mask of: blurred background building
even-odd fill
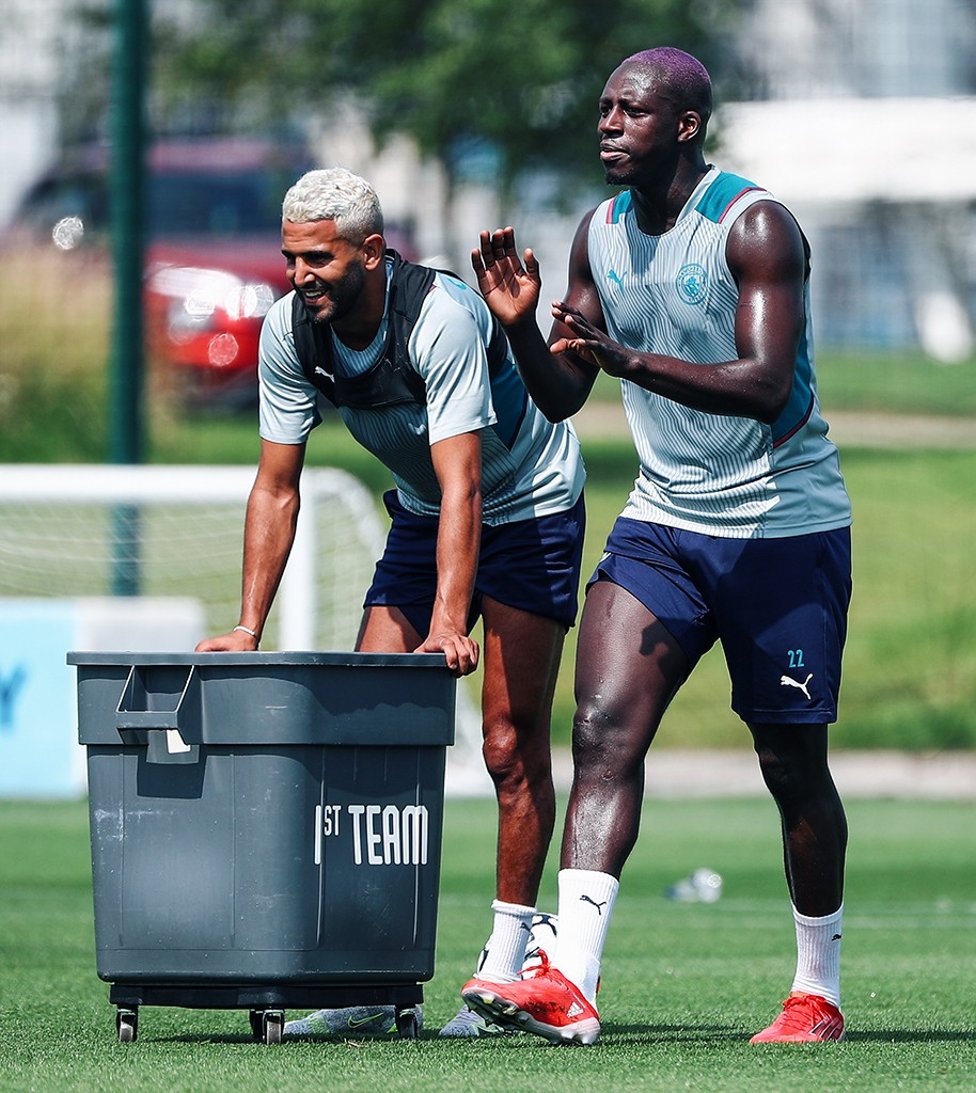
[[[936,360],[955,363],[973,353],[976,318],[976,33],[976,10],[970,0],[932,0],[923,7],[905,0],[756,0],[744,21],[737,47],[750,101],[728,105],[719,111],[719,135],[729,164],[760,182],[795,207],[814,245],[816,326],[821,344],[890,348],[919,347]]]
[[[607,196],[597,154],[595,103],[604,79],[618,59],[647,44],[643,28],[700,53],[714,75],[718,104],[707,154],[717,163],[768,187],[795,211],[811,241],[819,382],[857,499],[860,566],[843,737],[856,747],[972,747],[976,701],[972,455],[976,448],[976,175],[976,4],[967,0],[708,0],[478,0],[313,0],[297,5],[236,5],[231,0],[5,0],[0,33],[0,442],[6,462],[46,464],[59,491],[61,463],[99,464],[134,416],[119,379],[145,373],[150,463],[252,462],[257,332],[264,312],[284,290],[278,224],[283,189],[308,165],[344,165],[371,178],[381,195],[392,238],[404,253],[470,274],[468,252],[481,229],[512,223],[542,261],[544,302],[564,291],[570,241],[582,213]],[[0,597],[105,596],[137,553],[147,596],[188,595],[189,575],[202,578],[207,601],[236,612],[240,530],[203,521],[180,504],[134,531],[125,506],[76,505],[54,518],[35,503],[36,483],[10,500],[14,474],[1,474]],[[116,335],[133,308],[120,305],[116,249],[125,234],[109,225],[105,174],[115,127],[116,18],[142,5],[152,19],[152,47],[146,51],[147,125],[143,355]],[[634,471],[617,394],[610,383],[591,400],[586,427],[605,443],[590,445],[593,552]],[[737,741],[739,726],[714,715],[712,691],[728,683],[718,660],[683,695],[687,739]],[[20,631],[13,623],[8,655],[0,651],[0,692],[25,694]],[[571,634],[561,683],[559,725],[572,722]],[[346,451],[346,466],[382,488],[373,465]],[[218,393],[247,412],[216,423]],[[358,619],[358,584],[346,579],[343,589],[356,603],[332,614]],[[147,564],[156,558],[177,567],[164,581]],[[330,435],[314,459],[339,461]],[[10,726],[0,708],[0,745]]]
[[[732,35],[722,47],[729,60],[712,129],[715,161],[766,186],[795,209],[814,247],[814,301],[820,345],[883,350],[921,349],[934,360],[956,363],[973,355],[976,324],[976,79],[976,8],[970,0],[931,0],[923,6],[904,0],[741,0]],[[510,218],[541,256],[549,296],[562,291],[571,233],[585,204],[556,212],[546,178],[528,180],[502,209],[495,188],[490,154],[471,155],[448,202],[443,172],[408,140],[395,138],[378,152],[356,114],[333,110],[328,117],[310,117],[308,136],[318,161],[344,164],[374,180],[390,219],[413,235],[418,254],[464,269],[476,231]],[[82,135],[108,77],[108,57],[93,47],[99,20],[80,17],[82,0],[7,0],[0,36],[0,227],[10,221],[27,187],[55,158],[62,143]],[[157,0],[157,5],[193,19],[193,0]]]
[[[5,225],[13,214],[20,196],[55,155],[62,135],[56,90],[59,80],[58,27],[63,25],[66,6],[73,0],[11,0],[5,6],[4,17],[0,24],[0,225]]]

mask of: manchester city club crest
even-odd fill
[[[698,263],[687,263],[681,267],[676,278],[676,286],[680,295],[688,304],[695,305],[702,303],[707,296],[708,280],[706,270]]]

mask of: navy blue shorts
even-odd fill
[[[588,585],[605,578],[629,591],[667,628],[687,656],[690,670],[717,639],[721,641],[732,683],[732,708],[747,724],[826,723],[835,722],[851,588],[851,541],[849,528],[783,538],[741,539],[715,537],[621,517],[610,532],[605,553]]]
[[[482,524],[481,546],[468,628],[478,620],[484,595],[510,607],[555,620],[567,628],[573,625],[577,614],[585,520],[585,507],[582,494],[573,507],[562,513],[493,526]],[[436,554],[438,518],[413,515],[400,504],[395,490],[384,493],[384,503],[393,521],[382,558],[378,562],[371,587],[365,597],[364,607],[379,605],[398,607],[421,637],[428,633],[437,583]]]

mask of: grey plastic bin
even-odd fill
[[[139,1004],[250,1009],[253,1034],[270,1043],[279,1039],[285,1007],[393,1003],[404,1035],[414,1035],[406,1010],[423,998],[419,984],[433,976],[446,749],[454,740],[455,681],[441,656],[338,653],[150,654],[68,653],[68,663],[77,666],[79,740],[87,749],[97,974],[111,984],[120,1039],[134,1040]]]

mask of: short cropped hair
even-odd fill
[[[285,194],[282,205],[282,217],[297,224],[321,220],[334,220],[340,237],[358,243],[371,234],[382,234],[384,229],[383,216],[378,197],[370,184],[364,179],[343,168],[310,170],[296,181]]]
[[[677,48],[664,46],[643,50],[628,57],[621,63],[625,65],[639,64],[655,69],[664,77],[662,91],[678,109],[693,109],[701,116],[703,124],[708,123],[712,110],[712,91],[710,75],[704,65],[694,56]]]

